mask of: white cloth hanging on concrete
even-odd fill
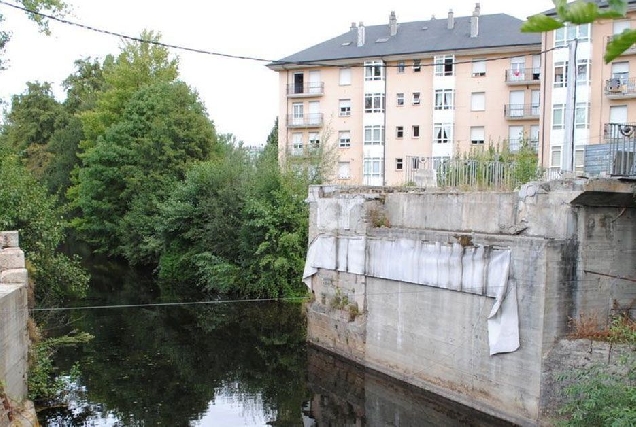
[[[424,242],[420,240],[405,238],[390,239],[384,238],[367,238],[359,236],[338,236],[323,234],[316,237],[310,244],[302,280],[311,288],[311,278],[319,268],[423,285],[486,296],[496,299],[488,318],[488,326],[490,354],[510,352],[519,349],[519,323],[515,283],[508,280],[510,263],[510,249],[497,249],[487,246],[463,246],[457,243]]]

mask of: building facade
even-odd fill
[[[521,20],[504,14],[481,15],[478,3],[471,16],[455,17],[451,10],[445,19],[398,23],[395,13],[391,12],[388,24],[369,26],[353,23],[346,33],[268,65],[279,73],[280,93],[279,147],[282,159],[301,158],[316,148],[328,146],[337,152],[332,180],[343,184],[396,185],[409,183],[409,173],[424,167],[421,162],[457,156],[492,144],[502,146],[506,144],[515,151],[524,139],[539,146],[543,72],[541,35],[520,33]]]
[[[628,143],[623,151],[632,153],[628,166],[633,167],[634,135],[633,125],[636,120],[636,47],[633,46],[607,65],[603,58],[609,39],[627,29],[635,28],[632,22],[636,16],[636,1],[630,1],[627,16],[623,19],[608,19],[577,26],[571,25],[542,35],[542,49],[545,53],[544,67],[542,71],[545,76],[543,88],[545,109],[541,116],[541,141],[539,152],[542,166],[553,171],[570,170],[577,172],[587,172],[585,151],[592,145],[617,142],[617,135]],[[612,170],[611,163],[617,160],[614,152],[607,173],[629,174],[630,170]],[[607,5],[607,1],[596,1],[601,8]],[[551,16],[555,13],[552,9],[546,13]],[[568,166],[568,160],[573,166]]]

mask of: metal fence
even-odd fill
[[[609,153],[607,170],[610,175],[617,176],[636,176],[636,123],[606,123],[604,129],[604,137],[609,149]]]
[[[529,168],[514,162],[491,161],[443,157],[424,157],[408,156],[406,160],[405,171],[406,180],[405,185],[410,185],[421,187],[451,188],[481,190],[513,190],[529,180],[533,180],[540,176],[539,169],[536,165]]]

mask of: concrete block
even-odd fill
[[[0,233],[0,249],[5,248],[19,248],[19,231],[4,231]]]
[[[7,284],[19,284],[26,285],[28,282],[28,276],[27,269],[23,268],[19,268],[17,269],[11,269],[0,272],[0,285]]]
[[[20,269],[25,268],[25,257],[23,251],[17,248],[7,248],[0,251],[0,271],[11,269]]]

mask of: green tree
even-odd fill
[[[108,127],[104,135],[97,138],[96,143],[81,155],[82,165],[78,172],[77,183],[69,191],[72,201],[82,214],[72,222],[82,237],[99,251],[114,255],[121,255],[134,264],[151,264],[156,261],[158,242],[153,237],[158,206],[180,180],[184,179],[187,168],[194,162],[209,159],[215,149],[216,137],[215,131],[197,94],[184,83],[161,82],[146,86],[137,91],[127,103],[120,120]]]
[[[67,117],[64,112],[61,104],[56,101],[49,83],[28,82],[26,91],[22,94],[12,96],[11,111],[6,115],[2,135],[2,142],[9,146],[25,160],[29,169],[39,177],[43,175],[51,156],[47,149],[47,145],[56,129],[63,126]]]
[[[99,136],[103,136],[108,128],[121,119],[128,102],[137,91],[146,86],[161,83],[168,83],[176,81],[178,74],[178,60],[170,57],[168,49],[148,42],[156,42],[160,40],[160,34],[156,34],[151,31],[143,31],[140,37],[142,41],[129,41],[125,42],[120,53],[114,61],[108,58],[104,63],[102,73],[104,81],[103,90],[96,92],[95,107],[81,114],[86,140],[85,146],[88,148],[96,144]]]
[[[548,16],[544,14],[540,14],[529,17],[520,30],[523,32],[543,32],[555,30],[563,27],[567,24],[572,24],[576,25],[587,24],[603,19],[616,19],[625,17],[627,12],[628,4],[628,0],[607,0],[607,7],[600,8],[598,2],[578,0],[570,4],[565,0],[553,0],[555,7],[556,17]],[[607,64],[620,55],[636,42],[636,30],[628,29],[622,33],[613,37],[607,44],[604,59]]]

